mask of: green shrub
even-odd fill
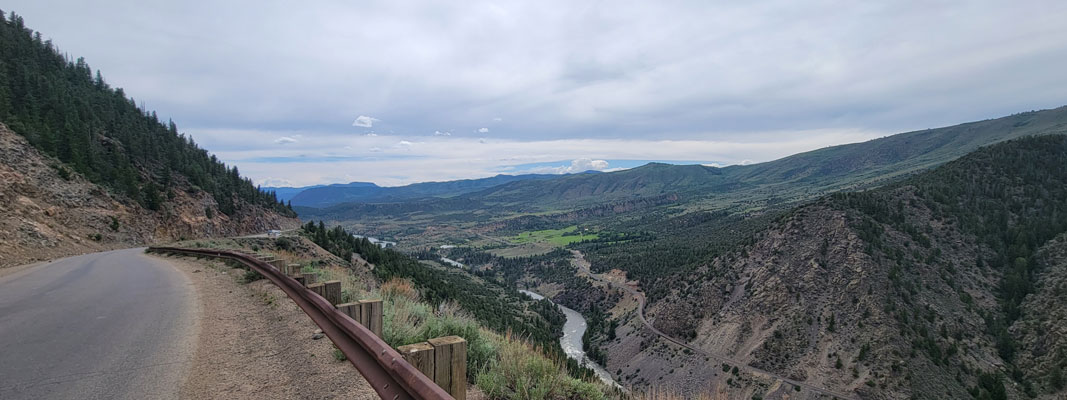
[[[250,283],[264,278],[265,277],[255,270],[246,270],[242,277],[242,283]]]
[[[345,361],[348,359],[347,358],[341,350],[335,347],[332,354],[333,354],[333,358],[338,361]]]

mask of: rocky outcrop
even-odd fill
[[[300,225],[297,219],[284,217],[261,207],[244,204],[231,217],[220,212],[213,197],[180,179],[175,179],[159,210],[152,211],[88,181],[57,160],[42,154],[19,135],[0,123],[0,231],[5,232],[0,238],[0,268],[80,253],[170,241],[186,238],[231,236],[264,231],[270,229],[287,229]]]
[[[657,328],[710,352],[722,354],[777,375],[836,390],[857,393],[861,398],[906,399],[917,393],[939,393],[938,398],[970,398],[968,391],[983,371],[998,371],[1005,363],[998,358],[993,339],[984,333],[982,311],[998,307],[992,292],[997,274],[976,262],[983,250],[949,224],[931,223],[923,233],[909,233],[878,225],[853,210],[841,209],[826,201],[801,208],[758,236],[754,243],[719,258],[673,283],[671,295],[649,307],[646,314]],[[676,351],[661,354],[667,347],[650,346],[646,351],[615,354],[646,365],[633,379],[667,385],[692,380],[693,374],[705,374],[712,388],[733,387],[724,380],[737,377],[703,365]],[[886,248],[910,249],[906,252],[886,254],[872,248],[862,237],[868,229],[878,229]],[[918,206],[906,209],[909,221],[931,221],[928,210]],[[911,194],[902,189],[900,196],[905,203]]]
[[[1067,330],[1067,326],[1062,322],[1067,321],[1067,235],[1061,235],[1056,239],[1045,245],[1040,252],[1040,259],[1042,270],[1036,280],[1036,291],[1026,299],[1022,307],[1024,317],[1015,323],[1011,330],[1012,334],[1019,338],[1019,351],[1015,361],[1019,368],[1027,374],[1026,379],[1036,387],[1035,392],[1044,394],[1040,398],[1053,399],[1067,397]]]

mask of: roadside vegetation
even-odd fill
[[[530,302],[513,287],[502,285],[493,280],[483,279],[454,268],[434,268],[402,253],[372,244],[365,238],[356,238],[340,227],[326,229],[323,225],[310,222],[303,227],[303,233],[314,242],[334,254],[350,261],[355,254],[373,264],[375,277],[384,282],[376,292],[360,293],[360,296],[380,296],[384,303],[383,339],[393,347],[424,341],[431,338],[453,335],[462,337],[468,341],[468,372],[470,381],[476,383],[490,398],[507,399],[603,398],[609,389],[597,380],[594,374],[566,357],[559,344],[565,317],[550,301]]]
[[[380,284],[367,282],[357,271],[325,260],[305,258],[306,254],[292,251],[302,239],[284,238],[276,239],[190,241],[179,245],[196,247],[238,249],[246,251],[278,253],[289,261],[303,265],[302,272],[316,274],[319,280],[341,280],[343,301],[377,298],[383,299],[383,340],[393,348],[434,338],[453,335],[463,337],[468,343],[468,380],[482,390],[491,399],[599,399],[619,397],[619,393],[604,385],[585,369],[575,370],[558,345],[558,336],[547,345],[533,340],[529,334],[520,334],[521,320],[500,331],[490,329],[472,312],[453,300],[430,301],[425,296],[425,292],[409,278],[392,277]],[[532,320],[542,313],[559,312],[549,301],[529,303],[531,311],[525,311],[525,320]],[[342,355],[335,354],[336,359],[343,361]]]

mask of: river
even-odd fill
[[[556,304],[565,315],[566,319],[563,329],[563,336],[560,340],[561,346],[568,357],[575,360],[580,364],[594,371],[597,376],[605,383],[612,386],[621,387],[614,381],[609,373],[601,366],[587,357],[583,349],[582,342],[582,338],[587,328],[587,323],[583,316],[578,312],[562,305]],[[537,300],[544,299],[544,296],[538,294],[527,290],[518,290],[521,292]]]

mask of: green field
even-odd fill
[[[571,226],[563,229],[553,229],[523,232],[515,236],[508,238],[509,241],[516,244],[539,243],[549,243],[558,246],[565,246],[572,243],[587,239],[595,239],[598,237],[596,233],[586,232],[582,234],[573,234],[577,231],[577,226]]]

